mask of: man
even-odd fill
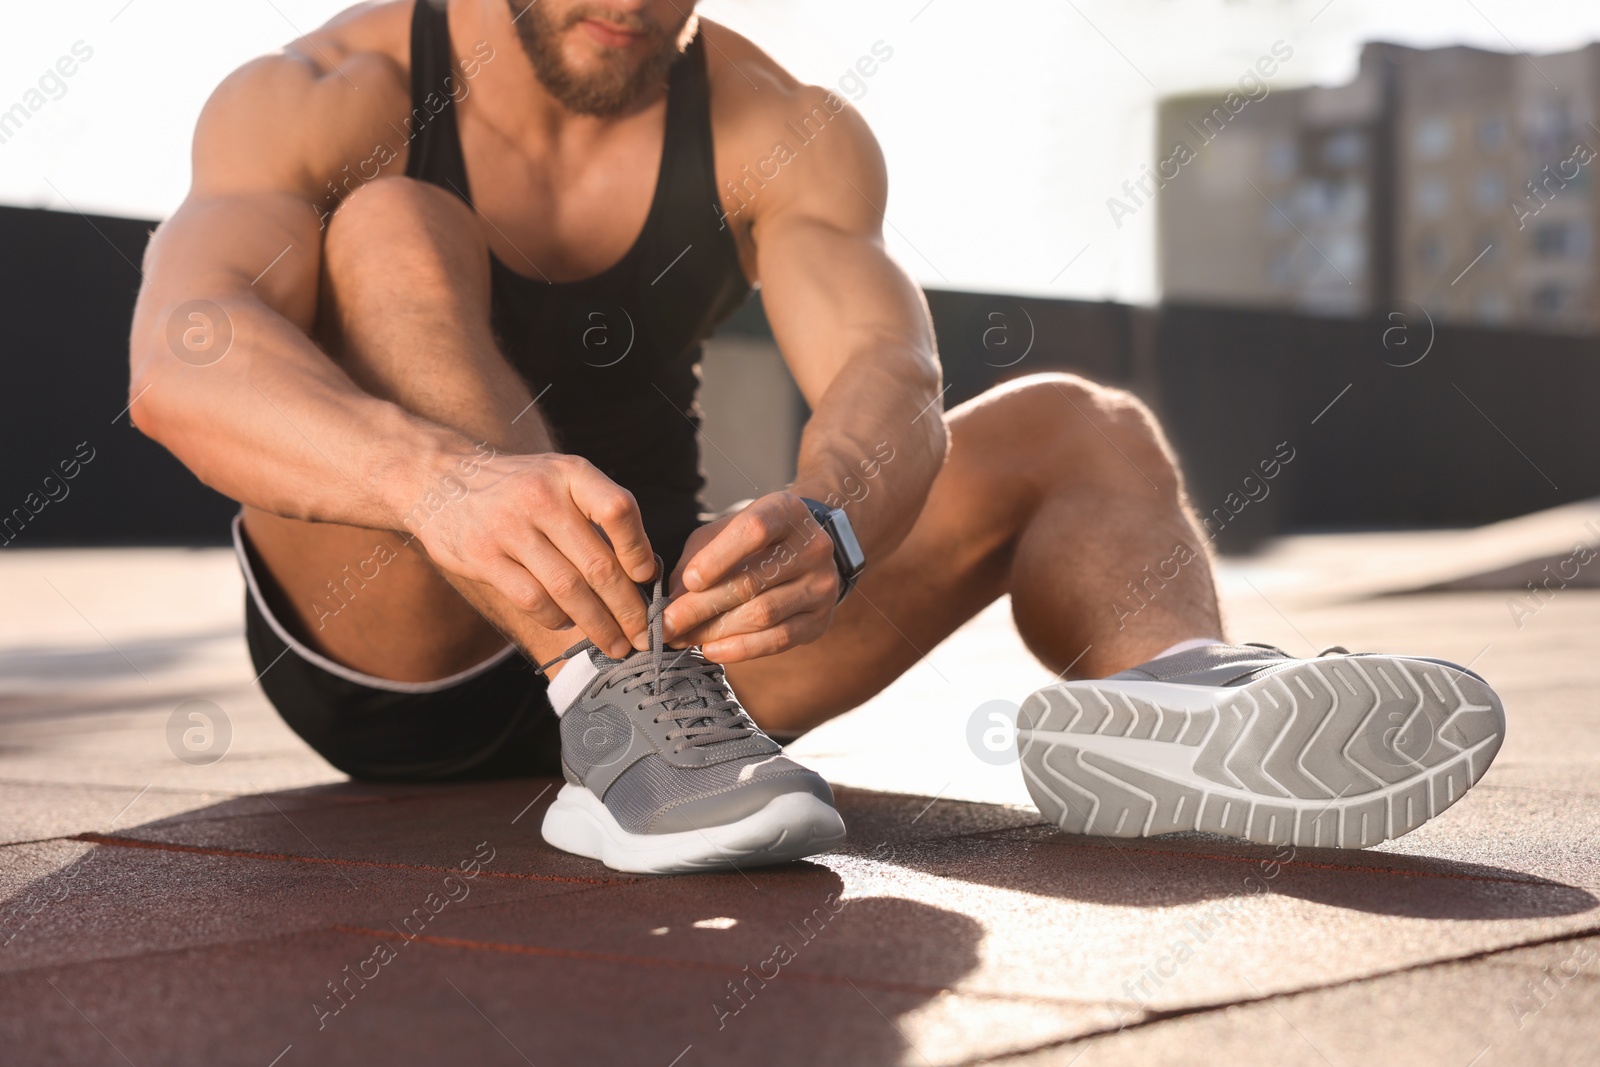
[[[133,418],[205,481],[243,504],[234,535],[248,584],[247,635],[264,690],[291,726],[333,764],[355,776],[431,780],[561,771],[567,781],[543,822],[548,842],[628,871],[671,871],[776,862],[825,850],[845,834],[827,785],[766,735],[797,733],[873,695],[984,605],[1009,592],[1021,637],[1048,667],[1077,676],[1031,697],[1018,724],[1024,774],[1042,810],[1065,830],[1127,836],[1200,828],[1261,840],[1359,847],[1407,831],[1481,777],[1504,731],[1499,701],[1476,675],[1429,660],[1336,654],[1305,662],[1266,647],[1225,645],[1209,566],[1169,449],[1149,412],[1130,396],[1057,373],[1010,382],[946,414],[926,307],[881,242],[884,162],[863,121],[833,95],[798,83],[748,41],[668,0],[401,0],[354,8],[279,54],[248,63],[218,88],[197,126],[192,191],[153,239],[132,336]],[[698,346],[758,282],[776,339],[811,409],[793,485],[707,522],[700,517],[695,404]],[[1154,566],[1162,572],[1135,620],[1112,605]]]

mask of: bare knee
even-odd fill
[[[363,388],[377,395],[404,402],[396,393],[399,384],[416,378],[419,341],[436,349],[457,341],[464,349],[492,350],[490,260],[488,249],[471,208],[445,189],[408,178],[386,178],[372,181],[353,192],[330,222],[325,236],[316,340]]]
[[[1012,464],[1044,489],[1065,478],[1095,482],[1122,482],[1130,479],[1139,487],[1167,494],[1177,493],[1179,480],[1175,461],[1153,412],[1133,394],[1068,373],[1048,372],[1017,379],[996,387],[973,401],[977,418],[987,426],[984,436],[998,436],[1007,441]]]
[[[328,224],[323,247],[325,281],[337,289],[376,278],[405,279],[407,285],[480,288],[487,292],[489,273],[488,246],[471,208],[457,196],[437,185],[403,177],[388,177],[366,183],[347,198]]]

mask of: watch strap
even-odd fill
[[[840,587],[838,601],[842,601],[849,592],[860,572],[847,557],[835,527],[834,519],[836,511],[842,514],[842,509],[834,509],[822,502],[811,498],[801,497],[817,523],[829,537],[832,548],[832,554],[840,580]]]

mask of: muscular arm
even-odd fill
[[[316,319],[328,179],[374,158],[375,147],[394,143],[410,102],[403,75],[382,53],[342,54],[335,40],[325,38],[307,56],[290,53],[253,62],[229,78],[208,103],[196,132],[191,194],[152,239],[131,336],[131,410],[135,425],[168,448],[208,485],[245,504],[293,519],[399,531],[418,506],[444,497],[454,505],[431,515],[417,539],[451,581],[484,588],[549,631],[573,624],[614,656],[644,642],[644,606],[633,583],[654,573],[653,557],[633,497],[582,459],[553,453],[547,434],[520,454],[494,454],[505,442],[480,443],[364,391],[308,337]]]
[[[830,542],[809,523],[799,496],[844,506],[869,561],[888,555],[912,528],[945,455],[946,435],[940,404],[940,373],[928,315],[919,290],[884,249],[881,229],[887,182],[878,145],[854,110],[844,109],[754,198],[751,230],[767,316],[786,361],[813,411],[803,433],[796,479],[789,491],[763,498],[709,534],[683,569],[683,596],[667,620],[706,645],[707,655],[729,662],[777,652],[821,635],[831,615],[835,584]],[[795,98],[800,113],[825,104],[820,90],[802,90]]]
[[[813,413],[803,432],[794,493],[844,505],[869,560],[887,555],[910,531],[945,455],[946,433],[938,400],[941,376],[927,311],[920,291],[883,247],[880,209],[886,202],[887,182],[877,144],[854,110],[845,110],[809,148],[819,148],[809,170],[797,173],[793,191],[753,226],[765,309],[780,348]]]
[[[355,56],[339,71],[319,71],[311,61],[291,53],[255,61],[227,79],[207,105],[196,130],[191,193],[151,240],[131,337],[131,411],[135,425],[169,449],[205,483],[236,500],[287,517],[388,529],[428,489],[422,471],[439,468],[445,456],[473,454],[473,442],[364,392],[307,337],[316,316],[325,178],[365,158],[383,137],[385,103],[400,86],[398,72],[377,56]]]

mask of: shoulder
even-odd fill
[[[302,59],[322,74],[329,74],[344,63],[383,60],[403,74],[409,66],[410,28],[417,0],[365,0],[337,13],[321,26],[286,45],[282,53]]]
[[[798,79],[747,38],[723,26],[702,20],[700,32],[705,36],[719,176],[743,175],[745,167],[768,178],[780,171],[794,175],[793,180],[775,181],[749,204],[756,218],[800,204],[854,200],[860,207],[862,197],[881,209],[886,183],[883,155],[867,123],[837,86],[812,85]]]
[[[196,130],[194,152],[196,185],[215,181],[227,186],[243,169],[265,178],[319,184],[350,160],[350,153],[372,148],[372,140],[409,109],[409,40],[410,0],[355,5],[276,52],[250,60],[225,78],[203,108]]]
[[[838,139],[876,145],[869,128],[838,87],[808,84],[794,76],[757,45],[729,28],[702,19],[699,31],[706,41],[707,65],[718,135],[740,140],[753,139],[758,142],[781,133],[786,123],[798,124],[809,118],[812,132],[838,125],[845,135]]]

